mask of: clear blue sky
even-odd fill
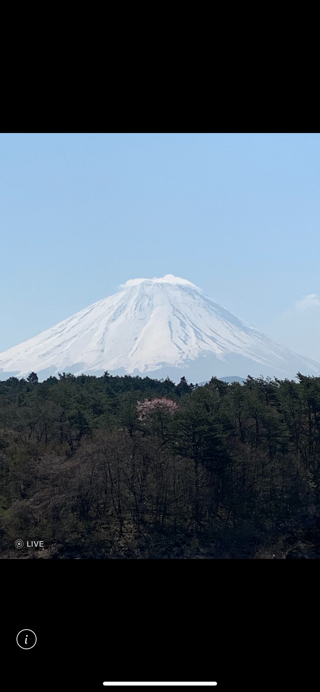
[[[302,354],[320,361],[320,134],[0,134],[1,251],[0,256],[0,352],[26,340],[91,304],[116,292],[127,279],[160,277],[168,273],[185,278],[200,286],[211,298],[281,343]]]

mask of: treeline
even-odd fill
[[[40,383],[35,372],[26,379],[10,378],[0,383],[0,557],[101,558],[208,558],[319,557],[320,499],[320,378],[298,375],[298,381],[247,378],[244,384],[223,382],[214,377],[204,386],[189,384],[183,377],[177,386],[169,379],[159,381],[146,377],[112,377],[106,372],[103,377],[63,374]],[[16,538],[44,541],[45,551],[14,550]]]

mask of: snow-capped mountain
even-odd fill
[[[112,374],[132,374],[159,378],[168,376],[177,382],[183,374],[190,381],[197,382],[210,379],[213,374],[218,377],[236,374],[240,377],[265,375],[294,378],[299,370],[302,374],[320,375],[320,364],[298,355],[286,348],[275,343],[262,333],[207,297],[200,288],[187,280],[169,274],[161,278],[147,279],[135,279],[127,281],[116,294],[97,302],[31,339],[0,354],[0,378],[5,379],[10,376],[24,377],[32,371],[36,372],[41,380],[60,372],[71,372],[77,375],[82,373],[100,375],[107,370]]]

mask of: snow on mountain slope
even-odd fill
[[[320,375],[320,364],[298,355],[274,342],[256,329],[208,298],[199,287],[187,280],[169,274],[161,278],[129,280],[121,286],[119,292],[88,307],[31,339],[0,354],[0,376],[2,380],[11,375],[24,377],[31,371],[37,372],[41,379],[58,372],[101,374],[105,371],[158,376],[181,371],[181,375],[196,371],[195,366],[201,362],[200,372],[209,372],[203,377],[229,375],[231,363],[239,363],[243,370],[237,374],[244,376],[260,368],[260,373],[293,378],[299,370],[305,374]]]

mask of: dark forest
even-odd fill
[[[320,378],[297,375],[297,381],[247,377],[243,385],[223,382],[214,377],[204,386],[189,384],[183,376],[177,386],[172,381],[128,376],[112,377],[107,371],[102,377],[62,374],[40,383],[35,372],[26,379],[10,378],[0,383],[0,558],[21,559],[318,559],[320,555]],[[15,539],[43,541],[43,549],[14,548]]]

